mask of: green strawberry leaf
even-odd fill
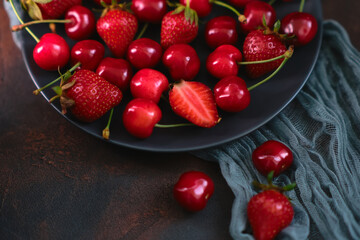
[[[281,24],[280,20],[277,20],[274,24],[274,30],[272,30],[276,33],[280,30]]]
[[[191,18],[192,16],[191,12],[191,9],[187,7],[185,7],[185,18],[188,22],[190,20],[192,24]]]
[[[35,20],[42,20],[43,18],[42,19],[42,14],[40,9],[36,3],[32,0],[28,1],[26,1],[27,11],[30,17]]]
[[[52,90],[58,95],[56,96],[61,96],[62,94],[62,88],[59,86],[54,86],[53,88],[52,86]]]
[[[178,7],[172,12],[172,15],[178,14],[184,11],[185,10],[185,6],[182,5]]]
[[[32,0],[36,3],[44,4],[52,2],[54,0]]]
[[[265,14],[264,13],[262,20],[263,25],[266,29],[267,26]]]

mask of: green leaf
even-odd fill
[[[42,19],[42,14],[40,9],[37,4],[33,1],[27,1],[26,3],[28,11],[28,13],[30,17],[31,18],[35,20],[42,20],[43,18]]]
[[[283,191],[288,191],[292,190],[296,187],[296,183],[292,183],[283,187]]]
[[[264,13],[262,20],[263,26],[266,27],[267,27],[266,18]]]
[[[52,87],[52,90],[59,96],[63,95],[62,94],[62,88],[59,86],[56,86]]]
[[[271,184],[274,176],[274,171],[271,171],[267,176],[267,181],[270,185]]]
[[[185,18],[187,21],[191,21],[191,9],[187,7],[185,7]]]
[[[280,20],[277,20],[274,24],[274,30],[272,30],[276,33],[280,30],[281,24]]]
[[[52,2],[54,0],[32,0],[37,3],[44,4]]]
[[[172,13],[172,15],[178,14],[184,11],[185,10],[185,6],[180,6],[176,8]]]

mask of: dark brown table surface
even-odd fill
[[[42,97],[31,95],[34,87],[25,67],[20,51],[14,44],[9,27],[9,22],[2,1],[0,1],[0,239],[171,239],[227,239],[231,239],[228,231],[231,213],[233,195],[222,176],[218,164],[199,159],[187,153],[170,153],[162,154],[136,151],[116,146],[91,136],[72,125],[58,114]],[[187,170],[197,170],[205,172],[213,178],[216,190],[205,211],[193,214],[183,211],[172,199],[172,188],[179,175]],[[327,0],[323,2],[323,19],[336,19],[346,28],[355,47],[360,50],[360,27],[358,13],[360,1],[349,1]]]

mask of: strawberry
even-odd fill
[[[189,43],[195,39],[198,33],[198,18],[197,13],[188,6],[186,6],[179,4],[177,8],[173,11],[168,12],[163,18],[161,25],[161,37],[160,41],[163,48],[165,49],[174,44],[181,43]]]
[[[269,240],[274,239],[279,232],[290,224],[292,220],[294,215],[294,211],[292,206],[288,198],[278,191],[273,189],[269,190],[266,190],[252,197],[249,202],[247,208],[247,213],[249,221],[253,231],[254,236],[256,240]]]
[[[269,59],[282,55],[287,51],[286,47],[281,40],[280,36],[275,32],[266,30],[259,29],[250,32],[246,37],[243,44],[243,54],[245,61],[257,61]],[[280,59],[265,63],[254,64],[246,65],[246,69],[248,74],[250,78],[255,78],[259,77],[276,69],[281,64],[284,59]]]
[[[102,15],[97,22],[97,31],[99,35],[104,41],[109,48],[113,55],[119,58],[123,57],[129,45],[133,39],[137,31],[138,27],[138,22],[135,16],[129,12],[124,9],[124,5],[120,4],[116,5],[112,5],[108,8],[105,9]]]
[[[122,92],[114,85],[113,85],[92,71],[82,69],[78,71],[73,75],[72,75],[68,81],[63,87],[60,100],[63,108],[63,113],[66,113],[66,108],[70,108],[73,115],[79,120],[85,122],[93,122],[102,116],[107,112],[120,103],[122,96]]]
[[[82,1],[83,0],[21,0],[21,3],[24,8],[28,13],[31,18],[35,20],[50,19],[55,19],[59,18],[71,7],[77,5],[81,5]]]
[[[169,93],[169,101],[172,108],[175,113],[191,122],[196,125],[202,127],[209,128],[215,126],[220,120],[217,109],[214,96],[210,88],[204,84],[199,82],[182,80],[178,83],[173,84],[172,88]]]

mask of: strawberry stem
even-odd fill
[[[148,21],[147,23],[145,23],[141,31],[137,37],[136,39],[140,39],[142,37],[149,25]]]
[[[34,96],[35,95],[38,95],[40,92],[57,82],[61,80],[69,71],[70,73],[76,70],[81,64],[79,61],[78,63],[77,63],[67,72],[60,76],[56,79],[42,87],[33,91]]]
[[[110,112],[110,114],[107,124],[105,128],[102,132],[102,135],[104,139],[108,140],[110,135],[110,126],[113,115],[114,109],[113,107]]]
[[[14,5],[12,0],[9,0],[9,4],[10,3],[13,10],[13,11],[21,24],[24,24],[23,20],[22,20],[17,11]],[[25,27],[26,31],[30,34],[37,43],[40,41],[38,37],[27,27]]]
[[[213,3],[219,6],[225,7],[226,8],[230,10],[236,14],[240,19],[241,16],[245,16],[243,15],[232,6],[228,4],[221,1],[215,0],[210,0],[210,3]]]
[[[288,50],[283,54],[284,59],[277,69],[270,75],[263,80],[249,87],[248,90],[250,91],[257,87],[266,82],[278,73],[281,69],[286,63],[292,55],[294,50],[293,46],[290,46]]]
[[[305,1],[306,0],[301,0],[299,10],[299,12],[303,12]]]
[[[12,26],[12,30],[13,32],[21,30],[26,27],[30,26],[31,25],[43,23],[69,23],[73,21],[69,19],[60,20],[58,19],[48,19],[46,20],[36,20],[28,22],[18,25]]]

